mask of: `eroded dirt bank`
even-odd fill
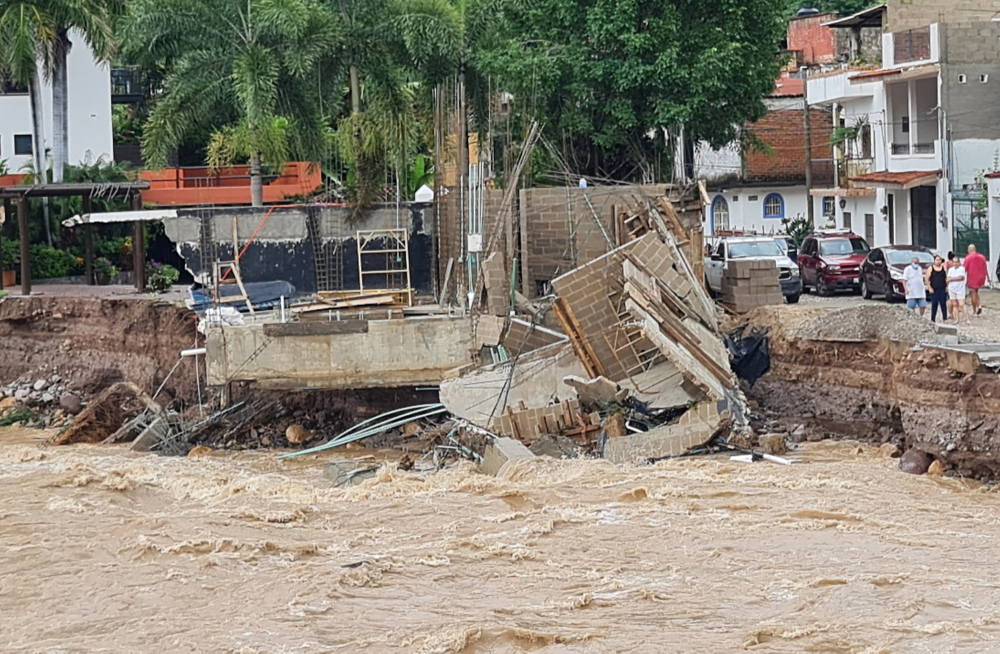
[[[195,313],[169,303],[148,300],[51,297],[42,296],[28,298],[8,297],[0,301],[0,385],[9,384],[25,376],[43,378],[56,374],[71,383],[71,389],[85,396],[93,396],[117,381],[131,381],[147,392],[154,392],[179,359],[181,350],[198,346]],[[164,389],[164,400],[181,399],[189,403],[196,397],[196,381],[193,365],[180,365]]]
[[[809,340],[796,336],[796,328],[824,314],[778,307],[755,313],[751,323],[770,328],[771,371],[750,390],[748,396],[787,425],[806,425],[802,438],[845,437],[876,443],[895,442],[901,449],[918,448],[936,457],[954,474],[989,481],[1000,479],[1000,377],[986,368],[973,366],[970,357],[958,356],[930,346],[917,346],[880,339],[860,342],[838,342]]]

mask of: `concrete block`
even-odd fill
[[[621,464],[643,463],[650,459],[678,456],[693,448],[703,444],[712,438],[714,431],[710,424],[700,422],[662,426],[643,433],[632,433],[623,437],[607,439],[604,449],[604,457],[614,463]]]
[[[483,461],[480,467],[481,472],[494,476],[498,475],[506,464],[515,462],[523,459],[534,458],[534,454],[521,442],[511,438],[500,438],[492,441],[487,447],[483,456]]]

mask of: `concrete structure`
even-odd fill
[[[987,0],[929,0],[919,3],[888,1],[883,17],[882,66],[874,69],[847,66],[808,80],[808,97],[812,106],[832,107],[839,123],[857,133],[834,152],[838,168],[838,185],[813,191],[818,196],[836,197],[836,223],[867,237],[874,245],[918,243],[942,253],[964,250],[972,242],[994,262],[1000,255],[1000,242],[990,236],[982,175],[996,169],[1000,141],[1000,106],[996,86],[1000,81],[1000,23],[994,21],[998,6]]]
[[[710,440],[720,428],[722,418],[720,411],[727,413],[726,403],[705,402],[685,413],[676,423],[659,427],[640,433],[632,433],[616,438],[608,438],[605,444],[603,453],[604,457],[614,463],[623,464],[643,464],[652,459],[680,456],[691,449],[703,444]]]
[[[443,317],[387,320],[353,320],[307,323],[273,323],[209,329],[206,340],[208,384],[223,385],[236,380],[254,380],[260,387],[283,389],[344,389],[436,385],[457,369],[472,363],[474,341],[472,319]]]
[[[68,160],[71,165],[103,158],[113,159],[113,146],[110,73],[107,66],[99,64],[94,60],[92,52],[77,31],[70,31],[70,39],[73,44],[68,56],[69,153]],[[0,83],[0,160],[6,160],[8,170],[15,174],[32,162],[31,140],[33,133],[30,100],[26,89],[19,89]],[[52,89],[50,82],[43,79],[42,93],[46,150],[51,150],[53,134]]]
[[[497,476],[505,469],[524,459],[536,458],[534,454],[520,441],[510,438],[499,438],[491,441],[486,447],[480,469],[485,474]]]

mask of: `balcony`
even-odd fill
[[[188,206],[209,204],[220,205],[247,205],[251,203],[249,169],[245,165],[216,170],[202,167],[139,171],[140,179],[148,181],[151,187],[142,193],[143,203],[163,206]],[[264,203],[281,202],[291,197],[309,195],[319,188],[322,182],[319,164],[306,162],[288,162],[280,174],[264,175]]]
[[[111,69],[111,84],[112,88],[111,99],[113,104],[138,104],[145,100],[142,75],[140,68],[133,66],[126,67],[115,67]]]
[[[918,62],[926,63],[933,62],[939,62],[941,53],[939,24],[935,23],[924,27],[906,31],[883,34],[883,64],[885,68],[897,67]]]

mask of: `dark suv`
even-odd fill
[[[815,233],[804,240],[798,254],[798,263],[800,267],[804,290],[815,288],[819,295],[826,295],[835,290],[848,289],[859,293],[861,287],[860,268],[870,250],[869,246],[863,238],[848,231],[829,231]]]

